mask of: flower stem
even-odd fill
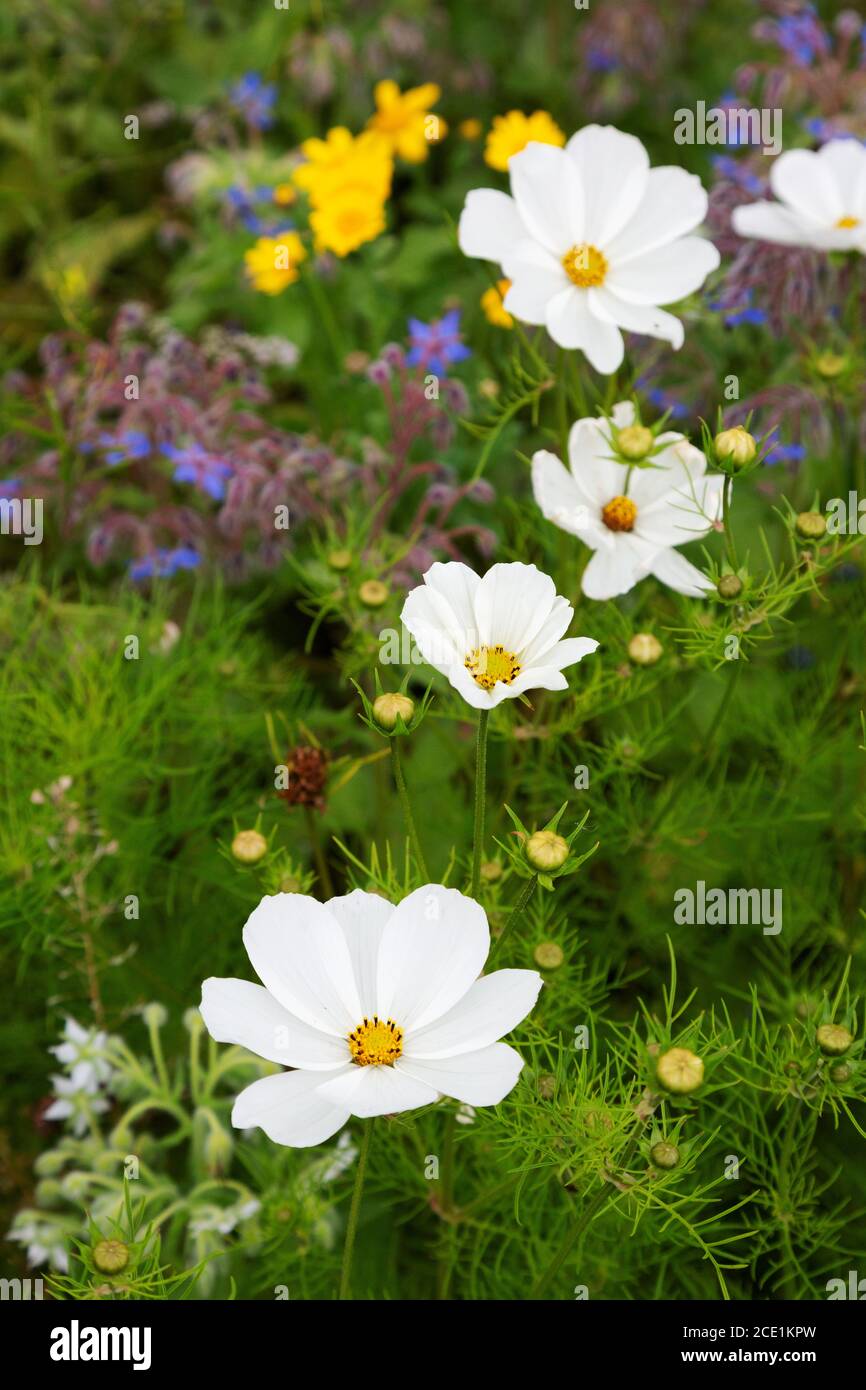
[[[418,833],[412,809],[398,748],[398,738],[390,738],[390,743],[394,777],[407,829],[418,866],[424,882],[429,882],[429,876]]]
[[[315,819],[311,808],[306,806],[304,812],[320,887],[324,897],[329,899],[334,896],[333,885],[325,856],[322,849]]]
[[[368,1119],[364,1124],[355,1178],[355,1182],[348,1216],[340,1279],[339,1301],[351,1300],[351,1275],[355,1241],[367,1162],[374,1120]]]
[[[729,475],[725,481],[723,492],[723,522],[726,547],[729,561],[733,570],[737,570],[737,562],[734,541],[731,527],[730,512],[732,494],[733,478]]]
[[[490,956],[491,960],[495,951],[499,949],[514,925],[518,921],[532,897],[538,882],[538,875],[534,874],[524,885],[518,898],[511,911],[499,936],[492,945]]]
[[[477,899],[479,888],[484,834],[486,788],[487,739],[489,711],[483,708],[479,713],[476,748],[476,768],[473,855],[470,889],[470,896]]]

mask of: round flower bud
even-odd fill
[[[799,513],[796,519],[796,529],[799,535],[807,539],[817,540],[822,538],[827,530],[827,521],[823,514],[812,511]]]
[[[168,1019],[168,1013],[165,1007],[159,1002],[151,1002],[142,1008],[142,1017],[147,1027],[159,1029],[165,1025]]]
[[[63,1196],[63,1188],[56,1178],[42,1178],[35,1186],[35,1197],[40,1207],[52,1207],[59,1204]]]
[[[268,850],[268,843],[265,837],[257,830],[239,831],[232,841],[231,851],[234,858],[244,864],[254,864],[261,860]]]
[[[339,549],[330,553],[327,558],[328,565],[333,569],[337,571],[345,571],[351,566],[352,560],[352,555],[350,551],[346,549]]]
[[[717,586],[717,591],[720,597],[727,600],[732,600],[737,598],[741,594],[743,587],[742,582],[737,574],[730,573],[721,577]]]
[[[411,720],[415,706],[413,700],[404,693],[380,694],[373,703],[373,715],[377,723],[385,730],[391,730],[395,728],[399,717],[406,725]]]
[[[660,1055],[656,1068],[657,1079],[665,1089],[676,1094],[687,1094],[698,1088],[703,1081],[704,1073],[704,1064],[701,1058],[689,1050],[681,1047],[675,1047]]]
[[[209,1173],[216,1175],[225,1173],[230,1165],[234,1148],[233,1138],[219,1125],[209,1129],[204,1145],[204,1152],[205,1164]]]
[[[659,660],[663,652],[662,644],[652,633],[638,633],[633,636],[628,645],[628,655],[633,663],[644,666],[653,665]]]
[[[828,351],[819,355],[815,360],[815,367],[819,374],[826,379],[832,379],[837,377],[845,371],[848,365],[848,359],[842,355]]]
[[[616,437],[619,452],[627,459],[635,461],[642,459],[649,453],[654,443],[654,437],[650,429],[641,425],[632,425],[619,430]]]
[[[197,1007],[191,1007],[185,1011],[182,1017],[182,1021],[189,1034],[196,1035],[202,1032],[204,1028],[204,1022]]]
[[[489,883],[497,882],[502,875],[502,867],[497,861],[487,861],[481,864],[480,872],[482,879]]]
[[[738,468],[746,466],[754,460],[757,452],[757,444],[752,435],[742,425],[721,431],[715,437],[715,447],[719,459],[729,463]]]
[[[833,1065],[830,1069],[830,1076],[833,1082],[837,1084],[843,1084],[849,1081],[853,1074],[853,1069],[850,1065],[842,1063]]]
[[[60,1173],[68,1161],[68,1155],[61,1150],[46,1150],[35,1158],[33,1166],[36,1173],[41,1176],[53,1176]]]
[[[385,584],[378,580],[372,579],[363,582],[358,589],[358,597],[363,605],[370,608],[377,608],[382,606],[388,598],[388,590]]]
[[[650,1159],[657,1168],[671,1169],[677,1166],[680,1158],[679,1151],[675,1145],[668,1141],[663,1140],[654,1144],[650,1151]]]
[[[542,830],[534,833],[529,839],[526,846],[526,855],[529,862],[535,869],[544,872],[560,868],[568,857],[568,845],[565,839],[552,831]]]
[[[565,957],[562,949],[556,942],[542,942],[535,948],[534,955],[535,962],[541,969],[550,970],[558,969],[563,964]]]
[[[127,1246],[118,1240],[110,1239],[100,1241],[93,1247],[92,1254],[94,1265],[102,1272],[108,1274],[116,1274],[123,1270],[128,1263],[129,1253]]]
[[[816,1041],[823,1052],[828,1055],[841,1055],[848,1051],[854,1040],[853,1036],[846,1027],[835,1024],[823,1024],[816,1029]]]
[[[300,892],[301,888],[301,884],[298,878],[293,875],[285,875],[280,880],[278,890],[281,893],[291,893],[296,894]]]

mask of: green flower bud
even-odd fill
[[[654,437],[651,430],[644,426],[635,424],[619,430],[616,435],[616,442],[620,453],[627,459],[634,461],[642,459],[650,452],[654,443]]]
[[[481,866],[480,872],[482,878],[485,882],[492,883],[498,881],[502,875],[502,866],[496,861],[485,861]]]
[[[799,535],[807,539],[816,540],[821,539],[827,531],[827,522],[824,514],[812,511],[799,513],[796,519],[796,529]]]
[[[333,569],[337,571],[344,571],[350,567],[352,562],[352,553],[346,549],[340,549],[330,553],[327,558],[328,565]]]
[[[650,1149],[650,1158],[655,1166],[664,1169],[672,1169],[678,1165],[680,1158],[679,1151],[675,1145],[668,1141],[659,1141]]]
[[[369,608],[379,608],[387,601],[389,594],[387,586],[379,580],[371,579],[362,583],[357,591],[358,597],[363,605]]]
[[[848,1051],[854,1040],[853,1036],[846,1027],[835,1024],[823,1024],[816,1029],[816,1041],[823,1052],[828,1055],[841,1055]]]
[[[260,861],[268,851],[268,843],[266,839],[259,831],[250,829],[238,832],[232,841],[231,850],[233,857],[241,863],[251,865]]]
[[[182,1019],[184,1025],[188,1032],[194,1035],[201,1033],[204,1029],[204,1022],[197,1007],[191,1007],[184,1012]]]
[[[94,1265],[102,1272],[108,1274],[116,1274],[123,1270],[128,1263],[129,1257],[128,1247],[120,1241],[113,1239],[99,1241],[93,1248],[92,1255]]]
[[[60,1182],[51,1177],[43,1179],[36,1184],[35,1191],[36,1201],[40,1207],[51,1207],[57,1205],[63,1197],[63,1190]]]
[[[741,425],[719,432],[715,437],[715,448],[719,459],[737,468],[745,467],[755,459],[757,452],[757,444],[752,435]]]
[[[737,598],[741,594],[743,587],[742,582],[737,574],[730,573],[721,577],[717,586],[717,591],[720,597],[726,600],[732,600]]]
[[[565,862],[568,856],[568,845],[565,839],[552,831],[542,830],[534,833],[529,839],[526,846],[526,856],[531,866],[543,873],[560,868]]]
[[[168,1013],[165,1007],[161,1003],[153,1001],[142,1008],[142,1016],[147,1027],[158,1029],[164,1026],[168,1019]]]
[[[633,636],[628,645],[628,655],[633,663],[644,666],[654,665],[659,660],[663,653],[663,646],[654,635],[649,633],[638,633]]]
[[[688,1049],[675,1047],[660,1055],[656,1067],[656,1073],[658,1080],[663,1087],[674,1094],[687,1094],[697,1089],[702,1083],[704,1076],[704,1064],[701,1058]]]
[[[415,709],[414,701],[404,693],[380,694],[374,701],[372,706],[374,719],[384,730],[393,730],[396,726],[398,718],[402,718],[404,724],[408,724],[412,717]]]
[[[204,1159],[208,1172],[215,1175],[225,1173],[230,1165],[234,1149],[234,1144],[232,1138],[223,1127],[211,1123],[204,1142]]]
[[[60,1149],[55,1149],[44,1152],[36,1157],[33,1166],[36,1173],[41,1176],[57,1176],[69,1161],[69,1155]]]
[[[556,942],[542,942],[534,949],[534,959],[537,965],[543,970],[555,970],[561,967],[565,959],[564,951]]]
[[[836,1064],[830,1068],[829,1074],[832,1081],[837,1084],[843,1084],[849,1081],[853,1075],[853,1069],[850,1065],[842,1063],[843,1064]]]

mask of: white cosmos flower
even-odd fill
[[[624,357],[622,329],[663,339],[680,348],[684,338],[682,322],[657,305],[678,302],[699,288],[721,259],[714,245],[704,238],[686,235],[703,221],[708,199],[698,177],[672,165],[650,169],[647,152],[639,139],[609,126],[588,125],[575,134],[564,149],[532,142],[508,161],[512,196],[490,188],[470,191],[459,224],[458,241],[465,255],[498,262],[511,285],[504,299],[505,310],[528,324],[545,326],[552,339],[563,348],[582,350],[596,371],[614,372]]]
[[[666,445],[651,461],[652,466],[631,469],[612,458],[609,424],[603,419],[586,418],[575,422],[569,434],[569,470],[552,452],[538,451],[531,462],[534,497],[546,519],[582,540],[595,552],[583,575],[582,591],[592,599],[609,599],[627,592],[641,579],[650,574],[683,595],[697,596],[713,588],[712,583],[673,548],[707,534],[721,513],[724,475],[705,476],[706,457],[680,434],[666,431],[657,436],[655,445]],[[614,406],[613,423],[619,429],[634,423],[635,411],[631,401]]]
[[[809,247],[819,250],[855,250],[866,255],[866,148],[855,139],[835,139],[826,144],[818,152],[801,149],[785,151],[774,161],[770,175],[771,187],[779,202],[760,201],[735,208],[732,217],[733,229],[741,236],[782,244]]]
[[[248,920],[243,933],[245,948],[262,985],[239,979],[210,978],[203,983],[201,1014],[216,1041],[240,1044],[261,1057],[294,1069],[257,1080],[237,1097],[231,1119],[236,1128],[261,1127],[275,1143],[306,1148],[330,1138],[352,1115],[366,1117],[415,1109],[448,1095],[472,1105],[496,1105],[514,1087],[523,1063],[517,1052],[498,1040],[522,1020],[535,1003],[542,981],[536,971],[503,970],[479,979],[489,948],[489,931],[483,908],[457,891],[429,883],[394,906],[377,895],[358,891],[323,904],[304,895],[280,894],[264,898]]]
[[[534,566],[517,562],[496,564],[481,578],[463,563],[435,563],[423,576],[424,583],[409,592],[400,616],[425,660],[444,676],[472,707],[488,710],[533,688],[562,691],[568,687],[562,670],[598,649],[598,641],[583,637],[562,640],[573,616],[573,608],[564,597],[557,595],[553,580]]]

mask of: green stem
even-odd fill
[[[519,919],[532,897],[538,882],[538,875],[534,874],[524,885],[517,901],[511,911],[501,933],[492,946],[490,954],[491,960],[494,953],[499,949],[514,925]]]
[[[304,807],[305,818],[313,852],[314,860],[321,890],[326,898],[330,899],[335,895],[326,859],[323,853],[314,816],[310,807]]]
[[[730,513],[732,494],[733,478],[729,475],[725,481],[723,492],[723,522],[725,537],[725,543],[729,561],[733,570],[737,570],[737,560],[730,519]]]
[[[341,340],[340,331],[327,295],[315,271],[308,270],[301,273],[331,348],[338,370],[342,370],[346,354]]]
[[[351,1300],[351,1275],[355,1241],[367,1162],[374,1120],[368,1119],[364,1125],[364,1130],[360,1148],[354,1186],[348,1218],[342,1263],[339,1296],[340,1301]]]
[[[479,713],[476,748],[476,768],[473,853],[470,897],[477,899],[480,885],[480,873],[483,849],[486,791],[487,739],[489,711],[483,708]]]
[[[614,1185],[609,1181],[605,1181],[569,1232],[551,1261],[542,1273],[532,1288],[529,1295],[530,1300],[540,1300],[548,1285],[553,1280],[596,1214],[603,1206],[613,1191]],[[621,1169],[626,1167],[638,1142],[640,1130],[631,1138],[620,1164]]]
[[[396,737],[391,737],[390,742],[394,777],[403,812],[405,823],[420,872],[425,883],[430,881],[409,797]]]

